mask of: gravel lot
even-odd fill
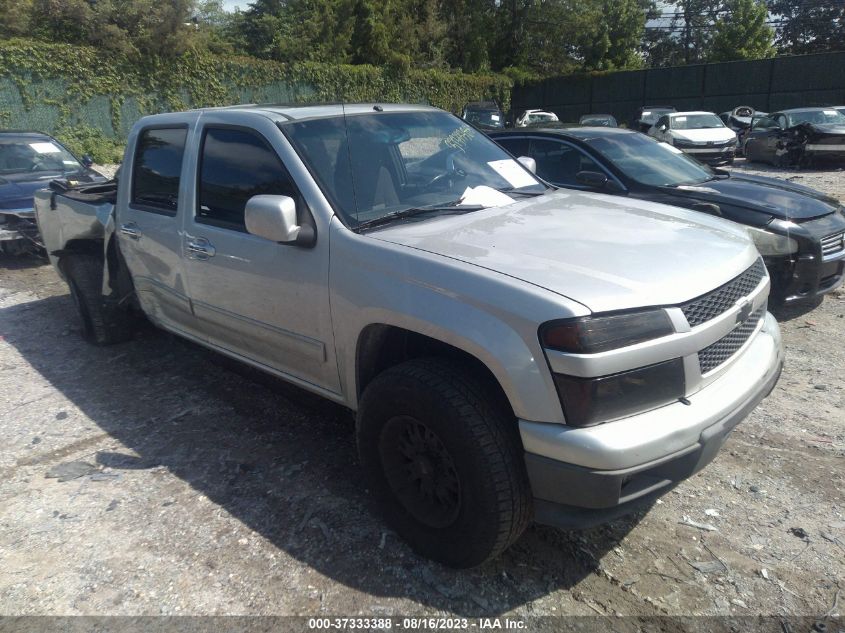
[[[0,614],[156,615],[161,614],[513,615],[840,614],[845,607],[845,551],[845,379],[845,292],[833,293],[820,304],[779,313],[787,350],[787,367],[774,393],[733,433],[715,463],[668,494],[646,514],[581,533],[534,527],[502,558],[479,569],[456,573],[416,557],[375,515],[354,456],[352,419],[349,412],[158,331],[145,331],[132,343],[106,348],[89,347],[81,340],[67,289],[50,268],[37,260],[0,258],[0,466]],[[753,172],[780,174],[845,198],[844,172],[796,172],[755,166]]]

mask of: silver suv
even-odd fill
[[[419,553],[455,567],[474,566],[500,553],[517,539],[531,520],[564,527],[595,525],[646,504],[711,461],[728,433],[774,388],[783,362],[778,326],[766,307],[770,279],[744,228],[703,214],[643,201],[550,188],[533,175],[529,160],[516,160],[472,127],[447,113],[426,106],[373,105],[293,107],[252,106],[150,116],[134,125],[117,185],[37,192],[37,219],[53,263],[71,287],[87,338],[102,345],[131,337],[135,311],[159,326],[350,407],[356,414],[360,461],[388,521]]]

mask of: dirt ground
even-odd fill
[[[377,518],[354,455],[352,417],[346,410],[259,375],[162,332],[147,330],[131,343],[101,349],[84,344],[66,288],[49,266],[33,259],[0,259],[0,594],[0,614],[89,615],[193,614],[360,615],[643,615],[837,615],[845,607],[845,291],[829,295],[821,305],[780,312],[788,362],[777,389],[734,431],[717,459],[701,473],[677,487],[644,514],[582,533],[534,526],[500,559],[472,571],[454,572],[417,557]],[[845,198],[845,173],[834,171],[815,173],[777,172]]]

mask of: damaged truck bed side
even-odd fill
[[[36,215],[50,258],[69,286],[88,338],[103,345],[132,337],[133,313],[139,310],[155,325],[331,399],[355,411],[357,448],[368,485],[390,524],[419,553],[454,567],[475,566],[500,553],[518,538],[531,520],[569,528],[601,523],[648,504],[711,462],[732,429],[772,390],[781,372],[783,349],[777,323],[767,311],[770,277],[745,229],[722,219],[651,202],[551,188],[480,132],[449,113],[425,106],[362,104],[353,106],[241,107],[158,115],[141,119],[130,134],[118,185],[36,193]]]

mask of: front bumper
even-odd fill
[[[799,252],[792,256],[769,256],[763,257],[772,280],[772,297],[781,303],[792,303],[802,301],[812,301],[839,287],[845,279],[845,248],[842,248],[842,236],[845,232],[845,217],[838,213],[799,224],[799,230],[789,235],[799,242]]]
[[[727,146],[715,148],[709,147],[690,147],[676,146],[682,151],[690,155],[700,161],[715,164],[727,162],[734,159],[736,154],[736,145],[732,144]]]
[[[38,232],[33,209],[0,209],[0,242],[38,242]]]
[[[783,349],[778,325],[771,315],[767,314],[762,328],[719,378],[688,398],[689,405],[679,402],[635,416],[593,427],[576,428],[563,425],[520,421],[520,431],[526,452],[525,459],[534,497],[536,522],[569,529],[580,528],[603,523],[636,510],[701,469],[714,458],[730,431],[764,399],[777,383],[783,364]]]
[[[835,143],[809,142],[804,145],[804,152],[805,156],[811,156],[815,158],[820,158],[837,161],[845,160],[845,138],[839,139]]]

